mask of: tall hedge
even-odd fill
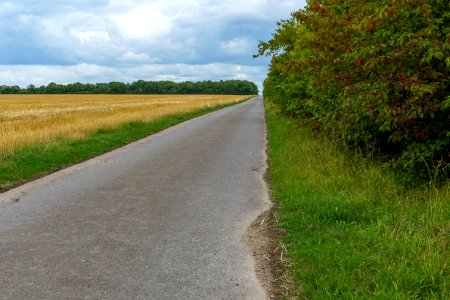
[[[272,39],[259,45],[259,54],[272,56],[269,74],[264,83],[264,95],[269,99],[280,104],[284,112],[305,118],[337,140],[351,148],[358,148],[377,153],[390,160],[392,165],[413,173],[430,175],[443,174],[448,178],[449,170],[450,120],[450,93],[449,78],[450,56],[450,2],[446,0],[383,0],[371,1],[349,0],[310,0],[305,8],[293,13],[291,19],[279,22]]]

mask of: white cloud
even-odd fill
[[[8,85],[19,85],[24,87],[29,84],[33,84],[37,86],[46,85],[51,82],[65,83],[69,83],[78,81],[86,83],[91,82],[102,82],[117,81],[132,82],[140,79],[149,80],[197,81],[201,80],[242,79],[248,79],[256,81],[260,81],[265,76],[266,68],[258,66],[249,66],[215,63],[213,64],[198,65],[178,64],[144,64],[135,66],[115,67],[110,67],[88,64],[81,64],[69,66],[21,65],[0,65],[0,83]]]
[[[0,2],[0,84],[46,84],[50,81],[64,82],[81,81],[89,82],[114,80],[125,81],[129,80],[168,78],[172,80],[249,79],[260,83],[266,74],[267,58],[253,60],[252,56],[257,50],[257,41],[269,39],[279,20],[289,18],[291,12],[304,5],[306,1],[276,0],[225,0],[221,1],[205,0],[99,0],[95,1],[83,0],[40,1],[17,0]]]
[[[2,1],[0,4],[0,16],[5,15],[9,13],[10,13],[15,10],[15,7],[13,3],[8,1]]]
[[[71,35],[75,37],[83,44],[87,43],[88,42],[106,42],[111,40],[109,33],[105,31],[84,30],[75,29],[71,29],[70,31]]]
[[[126,40],[154,39],[160,37],[169,33],[172,27],[172,24],[170,18],[161,13],[157,7],[152,5],[136,8],[124,13],[111,15],[111,18],[118,29],[122,37]]]
[[[128,51],[124,53],[118,58],[119,61],[127,63],[147,63],[152,61],[151,57],[148,55],[144,53],[135,53],[131,51]]]
[[[247,38],[234,38],[234,39],[226,41],[220,43],[220,46],[222,50],[229,54],[236,54],[238,55],[248,53],[252,50],[252,46],[248,40]]]
[[[68,83],[79,81],[88,82],[97,82],[96,78],[103,81],[109,78],[114,78],[119,77],[121,73],[114,68],[88,64],[78,64],[80,65],[64,66],[29,65],[0,65],[0,80],[1,84],[12,85],[17,85],[24,87],[29,84],[33,84],[37,86],[46,85],[51,82]]]

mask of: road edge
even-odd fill
[[[267,202],[266,207],[251,223],[242,237],[242,241],[246,245],[254,263],[254,269],[257,278],[264,290],[268,299],[296,299],[292,281],[288,275],[288,267],[292,264],[287,256],[287,250],[282,241],[285,231],[281,227],[277,212],[276,213],[277,203],[273,196],[269,174],[270,163],[269,148],[269,139],[266,125],[265,110],[264,106],[264,128],[265,132],[264,137],[265,141],[263,151],[264,163],[260,173],[267,193],[266,198]]]

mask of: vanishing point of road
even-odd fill
[[[266,295],[255,274],[253,259],[241,239],[251,222],[270,205],[263,177],[266,165],[265,148],[265,123],[261,96],[248,101],[186,122],[122,148],[30,183],[0,195],[0,299],[265,299]]]

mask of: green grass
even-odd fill
[[[190,112],[169,116],[149,123],[135,122],[128,123],[112,129],[99,129],[87,137],[80,140],[60,140],[48,144],[22,148],[18,149],[8,156],[0,160],[0,191],[4,191],[27,181],[99,155],[107,152],[182,122],[207,113],[232,105],[244,102],[248,99],[235,103],[214,106]]]
[[[266,103],[266,114],[268,130],[270,163],[269,176],[282,226],[286,231],[284,241],[292,264],[289,268],[294,287],[301,299],[450,299],[449,246],[450,222],[450,197],[449,184],[437,187],[432,185],[407,189],[397,184],[393,176],[372,160],[344,152],[297,121],[281,115],[274,105]]]

